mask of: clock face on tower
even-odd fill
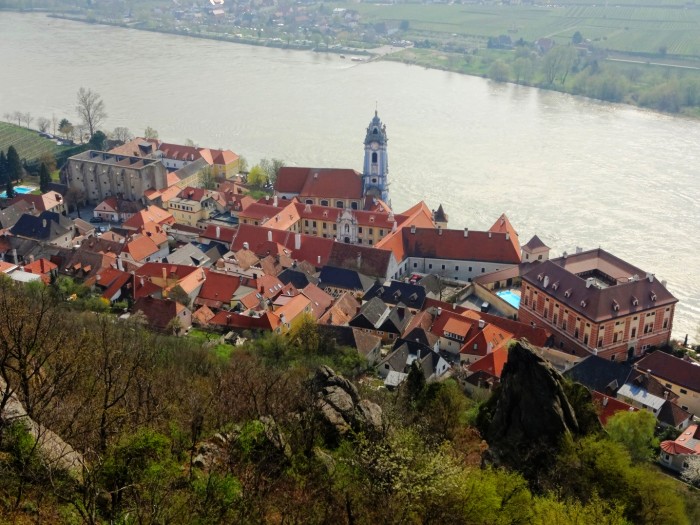
[[[376,142],[372,142],[370,145],[371,149],[374,151],[375,151],[379,148],[379,144]]]

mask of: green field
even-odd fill
[[[360,4],[345,4],[347,8],[359,11],[365,21],[372,22],[386,21],[396,23],[406,20],[410,25],[410,32],[417,34],[441,34],[448,37],[463,37],[476,36],[486,38],[507,33],[514,40],[522,38],[529,43],[545,36],[560,41],[570,41],[573,34],[577,31],[599,48],[616,51],[655,54],[663,47],[668,54],[689,57],[700,57],[700,6],[685,8],[684,3],[659,0],[648,4],[636,0],[632,2],[617,2],[606,7],[604,2],[590,2],[590,5],[567,5],[566,1],[557,6],[507,6],[398,4],[394,5]]]
[[[5,122],[0,122],[0,151],[6,151],[10,146],[14,146],[20,157],[30,162],[39,158],[42,154],[47,153],[54,155],[68,148],[64,146],[57,146],[53,141],[39,136],[38,132],[12,124]]]

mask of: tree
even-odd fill
[[[507,82],[509,78],[510,74],[510,68],[506,63],[501,60],[496,60],[489,69],[488,74],[489,78],[494,81],[499,82]]]
[[[144,138],[149,139],[158,139],[159,135],[157,130],[149,126],[146,128],[144,132]]]
[[[6,161],[7,163],[7,169],[8,179],[12,181],[20,180],[23,175],[23,169],[19,155],[14,147],[15,146],[10,146],[7,151]]]
[[[611,439],[623,445],[628,451],[633,460],[640,461],[651,459],[656,443],[654,433],[656,422],[654,415],[647,411],[643,410],[635,412],[618,412],[607,421],[606,429]]]
[[[532,79],[533,71],[533,63],[531,59],[527,57],[519,57],[514,60],[513,66],[513,71],[515,75],[515,82],[520,84],[521,80],[524,82],[528,82]]]
[[[55,156],[49,152],[44,152],[38,159],[39,163],[45,164],[50,174],[57,169],[57,165]]]
[[[697,487],[700,487],[700,455],[694,455],[692,456],[688,456],[686,460],[685,460],[688,466],[682,471],[681,477],[687,482]]]
[[[217,186],[217,182],[216,177],[211,167],[207,166],[200,172],[199,177],[199,181],[200,187],[206,189],[211,190],[215,190]]]
[[[104,150],[107,137],[103,132],[98,130],[90,137],[89,144],[92,149],[103,151]]]
[[[554,46],[545,56],[542,65],[545,78],[547,84],[553,84],[558,77],[563,86],[569,73],[576,59],[577,55],[575,48],[567,46]]]
[[[34,120],[30,112],[26,112],[22,114],[22,119],[25,123],[25,127],[29,128],[30,124]]]
[[[14,189],[12,179],[7,179],[6,184],[5,195],[7,199],[11,199],[15,197],[16,194]]]
[[[41,163],[39,170],[39,179],[40,191],[45,194],[49,189],[49,185],[51,182],[51,177],[49,171],[47,167],[44,163]]]
[[[244,173],[248,172],[248,162],[247,160],[243,155],[239,156],[239,163],[238,161],[239,167],[239,172]]]
[[[44,117],[39,117],[36,122],[37,122],[37,128],[38,128],[40,132],[44,133],[48,131],[50,124],[51,126],[51,121],[48,119]]]
[[[17,125],[20,126],[21,126],[21,121],[24,115],[22,112],[18,111],[14,111],[12,114],[12,116],[13,120],[17,120]]]
[[[263,168],[259,165],[254,165],[251,169],[248,175],[247,180],[248,184],[256,188],[262,188],[268,183],[268,178],[266,173]]]
[[[127,127],[115,127],[110,136],[111,139],[124,143],[128,142],[133,139],[133,136]]]
[[[90,136],[92,136],[107,116],[105,109],[105,105],[99,94],[81,86],[77,94],[77,98],[76,111],[83,121],[88,130]]]
[[[581,35],[580,31],[577,31],[573,34],[572,39],[572,43],[575,44],[580,44],[583,40],[582,33]]]

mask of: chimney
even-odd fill
[[[416,232],[416,227],[415,225],[411,225],[410,233],[415,234]]]
[[[121,254],[119,254],[116,261],[117,263],[117,269],[121,271],[124,271],[123,264],[121,256]]]
[[[506,240],[510,240],[510,236],[508,232],[506,232],[505,237]]]
[[[485,321],[483,319],[479,319],[478,324],[479,329],[483,329],[485,326]]]
[[[34,255],[29,255],[29,260],[30,264],[34,262],[34,259],[35,261]]]
[[[651,369],[647,369],[644,375],[645,375],[646,378],[649,378],[650,377]]]
[[[301,247],[301,234],[299,233],[295,233],[295,238],[294,242],[295,250],[299,250]]]
[[[664,286],[664,289],[667,285],[667,281],[666,280],[662,280],[661,283],[663,288]]]
[[[47,227],[47,221],[48,220],[44,219],[42,221],[42,227],[45,228]]]
[[[594,278],[590,277],[586,279],[586,288],[590,288],[595,283]]]
[[[442,308],[438,306],[437,311],[436,317],[439,317],[440,316],[442,312]]]
[[[602,406],[605,407],[608,405],[608,397],[606,396],[604,396],[602,402]]]
[[[357,255],[357,264],[358,270],[361,266],[362,262],[362,256],[361,252],[358,252]]]
[[[467,238],[469,233],[469,229],[468,228],[464,228],[464,237]]]
[[[321,263],[321,258],[320,254],[317,258],[317,263],[320,267]]]
[[[217,226],[215,232],[216,238],[219,239],[220,237],[221,230],[219,226]]]
[[[273,204],[276,208],[278,205],[278,198],[276,194],[273,198]]]
[[[438,235],[441,236],[442,234],[442,228],[440,227],[438,227]]]
[[[247,242],[243,242],[243,249],[248,250],[249,250],[249,243]]]
[[[488,233],[488,238],[492,238],[492,233],[490,230]]]
[[[272,240],[272,231],[270,231],[272,230],[268,231],[268,241],[271,242],[272,242],[273,238]]]
[[[162,276],[164,280],[167,280],[167,271],[165,267],[163,267],[162,270]]]
[[[647,273],[646,276],[650,283],[654,281],[654,274],[650,273]]]
[[[397,221],[394,221],[392,227],[392,232],[395,232],[397,229]]]

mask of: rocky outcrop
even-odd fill
[[[505,464],[520,470],[537,469],[547,465],[557,454],[562,438],[568,434],[578,434],[580,430],[575,412],[568,400],[563,387],[563,378],[525,342],[517,342],[510,348],[507,362],[502,371],[500,391],[488,402],[490,411],[482,428],[489,446],[486,456],[487,461],[497,464]]]
[[[37,441],[39,453],[45,465],[49,468],[57,468],[67,471],[76,477],[80,477],[84,463],[83,456],[51,430],[39,424],[29,417],[20,401],[12,394],[0,416],[0,422],[5,425],[17,423],[24,425],[31,436]],[[0,400],[6,389],[6,383],[0,377]]]
[[[383,431],[383,423],[382,410],[377,404],[365,399],[361,399],[356,387],[348,380],[338,375],[329,366],[321,366],[316,373],[311,384],[315,405],[319,418],[328,430],[328,436],[330,441],[336,440],[352,431],[357,432],[361,431],[378,434]]]

